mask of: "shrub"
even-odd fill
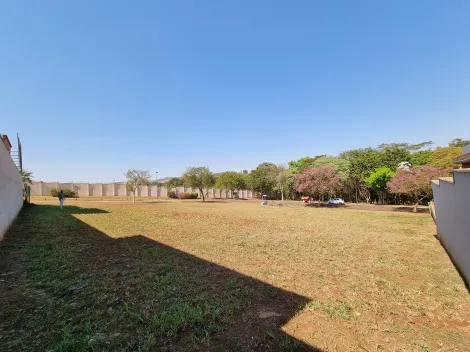
[[[183,192],[181,193],[178,194],[178,195],[180,199],[196,199],[198,198],[198,194],[197,193],[193,193]]]
[[[189,193],[183,192],[182,192],[178,194],[178,197],[181,199],[189,199]]]
[[[183,193],[179,193],[178,195],[180,199],[198,199],[198,193],[191,193],[185,192]]]
[[[178,198],[176,192],[177,191],[169,191],[167,192],[168,198],[172,199],[176,199]]]
[[[67,189],[63,189],[63,191],[65,198],[71,198],[75,197],[75,193],[71,190]],[[58,194],[60,189],[52,188],[48,190],[50,191],[49,192],[50,196],[54,197],[58,197]]]

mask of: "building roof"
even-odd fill
[[[470,152],[466,153],[465,153],[458,157],[454,159],[453,163],[458,164],[463,163],[470,162]]]
[[[11,143],[7,135],[0,135],[1,138],[7,150],[10,151],[12,147]]]

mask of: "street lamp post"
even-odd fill
[[[156,172],[156,179],[157,193],[156,197],[158,201],[159,194],[159,190],[158,177],[158,172]]]

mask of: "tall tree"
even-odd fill
[[[461,155],[462,151],[461,147],[445,147],[441,148],[437,148],[433,153],[430,160],[430,166],[436,167],[447,168],[454,168],[458,167],[452,162],[455,158]]]
[[[243,189],[246,187],[245,176],[237,172],[232,171],[224,172],[217,176],[216,183],[216,188],[227,189],[231,190],[232,197],[235,190]]]
[[[326,155],[318,155],[320,156],[310,157],[304,157],[297,160],[289,161],[288,164],[289,169],[294,173],[302,173],[308,167],[312,166],[315,161],[319,158],[320,158]]]
[[[248,175],[248,186],[253,190],[260,193],[265,194],[270,192],[274,190],[275,186],[275,180],[273,179],[273,175],[277,169],[277,165],[270,163],[262,163],[254,170]]]
[[[168,190],[170,190],[173,188],[175,188],[183,185],[183,183],[181,179],[177,177],[174,177],[168,180],[168,181],[164,183],[164,187]]]
[[[183,184],[190,187],[198,188],[202,196],[204,203],[205,201],[205,196],[204,189],[208,190],[207,189],[211,187],[215,184],[215,179],[214,174],[210,171],[208,167],[189,167],[186,171],[182,176]]]
[[[411,154],[411,158],[410,160],[411,164],[413,167],[420,166],[429,165],[431,161],[431,159],[433,152],[432,150],[420,150],[422,151],[418,151]]]
[[[387,182],[393,177],[394,171],[387,167],[382,167],[377,169],[370,175],[365,179],[365,183],[367,187],[374,190],[378,193],[381,205],[384,201],[386,192]]]
[[[410,162],[411,158],[410,152],[406,149],[401,147],[395,146],[389,146],[384,148],[383,154],[383,165],[393,170],[396,170],[400,163],[405,162]]]
[[[22,179],[23,183],[27,183],[32,184],[33,180],[33,172],[29,171],[25,169],[24,168],[21,172]]]
[[[277,165],[277,166],[272,176],[274,179],[274,190],[276,190],[280,191],[281,195],[281,200],[284,201],[284,196],[287,190],[287,187],[291,174],[288,170],[284,165]]]
[[[305,193],[315,196],[319,199],[321,199],[326,195],[333,196],[341,189],[341,177],[333,168],[329,167],[315,168],[309,167],[302,173],[296,175],[295,187],[298,192]]]
[[[431,180],[441,177],[449,175],[449,170],[444,168],[439,168],[428,166],[424,166],[422,167],[417,167],[406,170],[398,170],[387,183],[387,188],[390,193],[401,194],[407,195],[413,198],[415,202],[414,212],[416,212],[418,206],[425,197],[432,198],[432,189]]]
[[[405,143],[385,143],[381,144],[378,146],[378,150],[383,151],[387,148],[398,148],[403,149],[409,152],[410,153],[416,152],[420,150],[426,150],[431,148],[434,143],[435,142],[429,141],[419,143],[415,144]]]
[[[470,144],[470,140],[468,140],[460,138],[456,138],[449,142],[449,147],[457,147],[462,148]]]
[[[336,157],[326,155],[317,158],[312,165],[314,167],[329,167],[333,168],[336,172],[340,174],[340,175],[343,180],[349,178],[350,164],[348,160]]]
[[[360,193],[364,194],[363,190],[365,185],[364,182],[367,177],[378,168],[384,165],[384,153],[378,150],[371,148],[366,148],[360,149],[351,150],[341,153],[339,157],[349,161],[350,165],[349,179],[345,183],[353,185],[355,193],[356,202],[358,202]]]
[[[135,205],[135,193],[138,188],[144,185],[148,185],[151,181],[151,176],[149,170],[144,170],[130,169],[124,174],[127,180],[126,183],[126,189],[131,192],[133,193],[133,202]]]

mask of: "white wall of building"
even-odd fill
[[[435,207],[435,214],[438,233],[438,237],[446,248],[453,260],[469,283],[470,281],[470,169],[460,169],[453,172],[454,179],[453,182],[447,182],[441,179],[438,184],[432,183]]]
[[[6,149],[3,143],[0,143],[0,240],[3,239],[4,234],[21,209],[23,202],[23,185],[22,178],[10,155]]]

